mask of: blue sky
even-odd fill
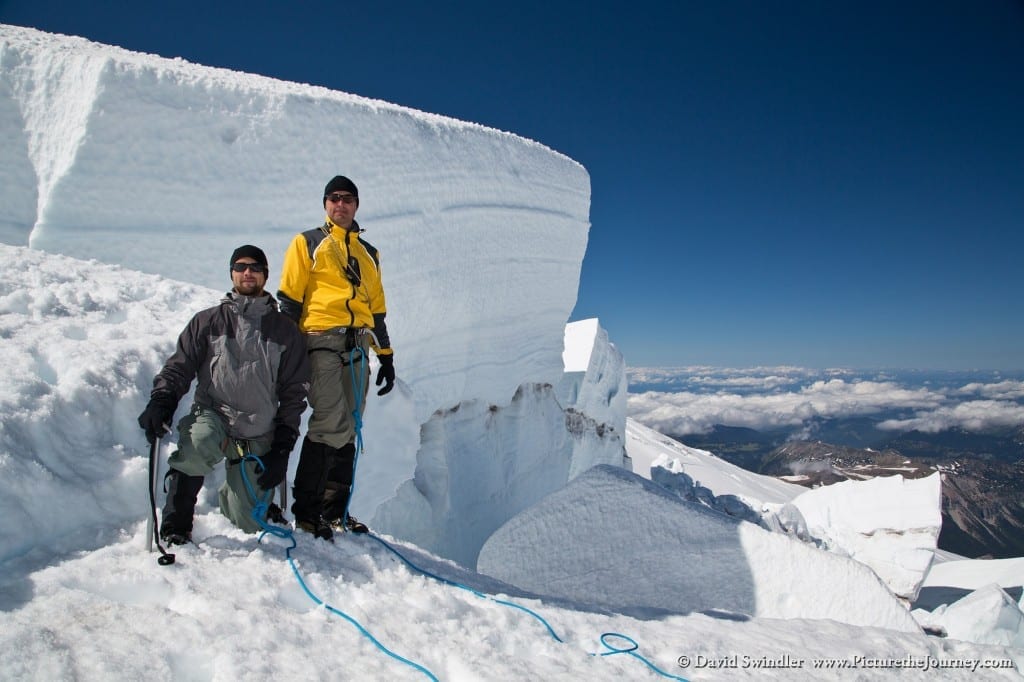
[[[574,319],[598,317],[631,366],[706,364],[724,366],[785,365],[813,366],[1024,369],[1024,80],[1024,4],[1007,0],[976,2],[646,2],[388,3],[269,2],[163,3],[0,0],[0,21],[74,35],[135,50],[337,89],[492,126],[540,141],[584,164],[592,178],[592,226]]]

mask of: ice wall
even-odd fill
[[[264,248],[271,262],[270,288],[275,289],[283,252],[294,233],[322,223],[322,188],[337,172],[350,176],[360,188],[359,221],[381,253],[398,376],[411,386],[416,417],[422,421],[436,410],[474,399],[507,405],[522,382],[557,382],[562,371],[563,326],[574,305],[589,223],[589,176],[578,163],[537,143],[507,133],[341,92],[140,54],[75,38],[0,24],[0,241],[99,260],[220,289],[228,288],[227,259],[234,246],[252,242]]]
[[[373,526],[413,540],[417,544],[468,566],[474,566],[480,547],[499,526],[590,468],[603,463],[623,468],[627,463],[624,440],[626,379],[624,362],[595,318],[566,325],[564,353],[566,371],[558,385],[536,384],[521,387],[510,405],[505,407],[472,400],[435,415],[423,426],[415,476],[402,484],[394,499],[373,501],[357,491],[352,507],[373,510]],[[371,462],[364,465],[364,477],[387,476],[387,471]]]
[[[563,353],[564,373],[556,389],[557,399],[566,412],[569,429],[578,440],[570,470],[570,476],[575,476],[593,466],[603,463],[625,464],[627,460],[625,447],[627,382],[624,359],[596,318],[569,323],[565,328],[565,347]]]

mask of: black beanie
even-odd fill
[[[269,265],[265,254],[260,248],[252,245],[244,245],[239,247],[233,252],[229,264],[229,268],[241,258],[247,257],[253,259],[258,263],[266,267]]]
[[[325,187],[324,194],[324,202],[326,205],[326,197],[334,192],[342,191],[346,191],[350,193],[358,199],[358,190],[356,186],[351,180],[344,176],[338,175],[330,180]]]

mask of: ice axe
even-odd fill
[[[156,437],[151,444],[149,459],[149,486],[150,513],[147,523],[147,551],[151,552],[154,541],[161,554],[157,562],[162,566],[172,565],[175,561],[175,555],[166,551],[160,543],[157,526],[155,493],[158,477],[158,458],[160,438]]]

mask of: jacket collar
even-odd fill
[[[261,296],[247,296],[240,294],[232,289],[225,294],[221,301],[224,304],[233,305],[242,315],[249,314],[259,316],[264,314],[270,310],[278,310],[277,302],[272,295],[265,291]]]
[[[328,215],[325,219],[325,226],[332,231],[337,230],[347,235],[352,234],[358,234],[362,231],[357,221],[353,220],[351,228],[347,231],[333,222]]]

